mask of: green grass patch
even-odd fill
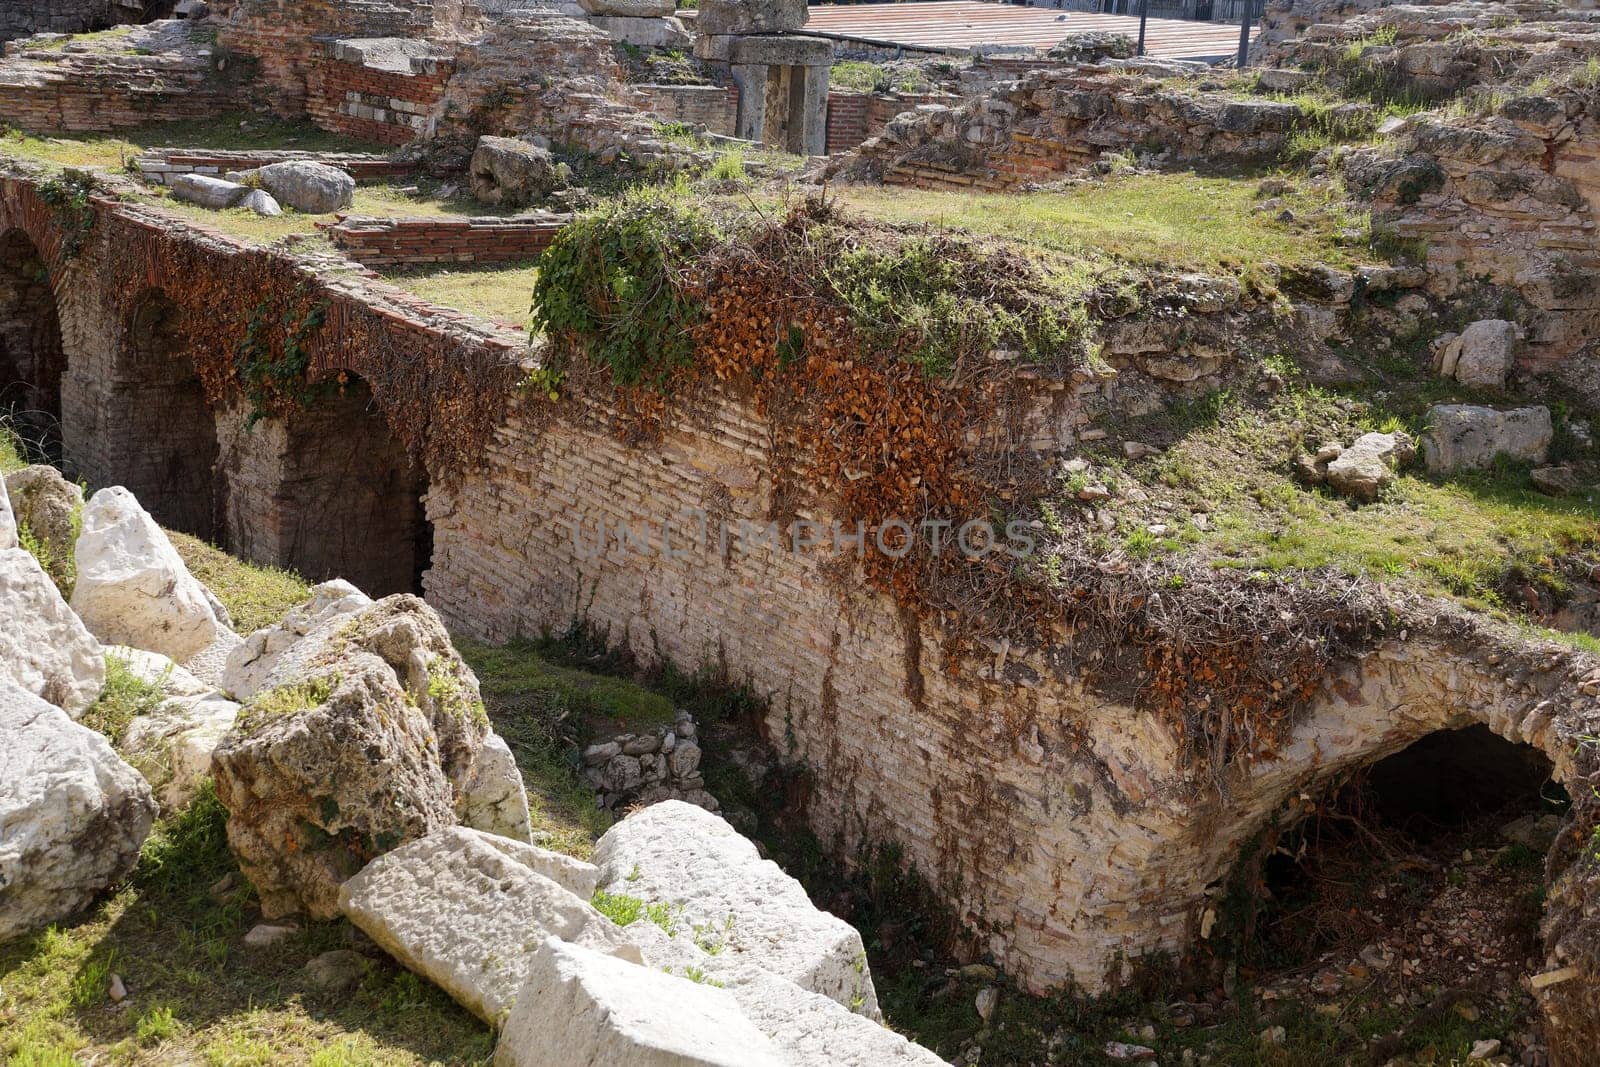
[[[1340,233],[1355,230],[1366,234],[1368,220],[1331,193],[1288,193],[1284,202],[1297,216],[1292,223],[1250,210],[1257,202],[1258,179],[1172,173],[1118,176],[1059,192],[981,194],[917,191],[915,195],[890,187],[849,186],[836,192],[843,205],[881,220],[963,230],[1088,259],[1106,256],[1132,264],[1179,269],[1241,273],[1272,263],[1281,267],[1350,266],[1367,257],[1364,241],[1350,245]]]
[[[115,745],[119,743],[123,733],[135,717],[153,713],[164,700],[161,683],[146,680],[133,671],[127,662],[119,656],[107,653],[105,683],[100,695],[81,717],[80,722],[104,735]]]
[[[224,810],[208,786],[185,811],[155,824],[131,879],[76,919],[0,945],[0,1061],[9,1067],[83,1063],[249,1065],[305,1064],[404,1067],[427,1064],[487,1065],[493,1051],[493,1033],[431,985],[374,951],[369,975],[350,993],[327,994],[310,985],[301,970],[311,957],[351,941],[343,922],[311,924],[297,936],[265,950],[244,948],[241,938],[255,921],[253,893],[242,879],[226,843]],[[106,991],[112,973],[122,977],[130,995],[123,1005],[112,1004]],[[237,887],[213,895],[212,886],[229,875]]]
[[[641,919],[654,923],[670,936],[675,936],[678,930],[677,916],[669,904],[662,902],[650,902],[625,894],[614,894],[598,889],[591,900],[592,906],[619,926],[627,926]]]
[[[1125,548],[1138,556],[1164,551],[1200,551],[1219,565],[1271,572],[1326,568],[1460,599],[1470,606],[1519,613],[1525,606],[1507,591],[1529,587],[1561,601],[1573,574],[1600,561],[1600,496],[1593,491],[1562,497],[1547,496],[1531,486],[1526,465],[1502,463],[1486,470],[1437,477],[1424,472],[1420,458],[1404,469],[1377,502],[1358,506],[1331,490],[1301,486],[1289,473],[1292,457],[1333,439],[1347,445],[1364,432],[1403,430],[1420,437],[1426,407],[1443,398],[1436,383],[1402,384],[1388,391],[1369,386],[1336,392],[1293,379],[1281,394],[1264,403],[1243,393],[1219,393],[1125,428],[1129,438],[1171,441],[1165,453],[1132,465],[1107,457],[1105,467],[1180,504],[1182,510],[1208,513],[1209,530],[1185,526],[1163,541],[1139,527],[1153,518],[1124,502],[1112,505],[1134,528],[1123,536]],[[1593,482],[1599,473],[1592,462],[1579,468],[1583,481]]]
[[[169,530],[167,535],[193,575],[215,594],[229,612],[236,631],[244,635],[279,621],[289,610],[310,597],[310,587],[302,578],[287,570],[244,562],[195,537]]]
[[[384,272],[386,280],[432,303],[456,309],[494,321],[527,328],[531,321],[530,303],[538,275],[537,265],[532,261],[499,265],[427,267]]]

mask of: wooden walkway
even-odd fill
[[[964,50],[977,45],[1001,45],[1049,48],[1071,33],[1100,30],[1121,33],[1138,40],[1137,17],[1065,11],[963,0],[936,0],[929,2],[810,6],[810,18],[803,31],[889,44],[911,45],[944,50]],[[1236,54],[1239,30],[1236,24],[1150,18],[1147,23],[1146,52],[1153,57],[1176,59],[1218,59]]]

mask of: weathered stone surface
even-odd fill
[[[1565,465],[1537,468],[1530,472],[1530,479],[1536,488],[1551,495],[1565,495],[1575,493],[1581,490],[1582,486],[1573,468]]]
[[[163,532],[125,488],[113,487],[98,491],[85,507],[76,549],[77,573],[71,604],[90,631],[107,644],[122,644],[161,653],[186,666],[204,680],[220,666],[220,660],[239,638],[217,618],[208,592],[191,574]]]
[[[455,823],[454,794],[441,763],[429,717],[409,699],[392,672],[373,656],[357,653],[339,660],[336,667],[300,683],[263,691],[244,706],[233,729],[214,750],[213,767],[219,797],[229,811],[228,838],[242,870],[256,888],[268,919],[303,911],[319,919],[337,914],[339,886],[376,854]]]
[[[107,741],[96,732],[73,722],[63,711],[7,681],[0,681],[0,834],[0,941],[76,912],[133,867],[157,810],[145,779],[116,756]]]
[[[70,482],[54,467],[43,464],[30,466],[6,475],[4,479],[19,532],[27,531],[41,553],[41,563],[57,584],[66,590],[71,571],[76,533],[76,518],[83,505],[83,496],[80,487]]]
[[[231,661],[227,677],[253,691],[296,684],[309,677],[325,675],[343,658],[365,652],[376,657],[427,718],[436,737],[438,759],[453,790],[457,822],[528,841],[531,835],[525,789],[507,747],[490,729],[474,675],[457,653],[438,615],[418,597],[397,594],[374,604],[346,583],[324,583],[309,602],[262,636],[258,657],[245,653]],[[308,631],[297,640],[291,640],[300,629]],[[254,649],[258,634],[248,642]]]
[[[0,681],[7,681],[76,717],[99,696],[104,680],[105,665],[102,647],[65,603],[55,585],[30,553],[20,548],[0,549]]]
[[[246,185],[211,176],[195,174],[183,174],[170,176],[166,182],[175,198],[213,209],[223,209],[237,206],[248,196],[250,189]]]
[[[604,30],[614,41],[642,48],[688,48],[694,40],[678,18],[641,18],[601,15],[590,16],[590,21],[598,28]]]
[[[579,0],[584,11],[592,15],[644,18],[672,16],[676,9],[675,0]]]
[[[505,741],[491,730],[487,735],[475,759],[472,772],[461,791],[460,820],[465,825],[522,842],[532,842],[532,830],[525,786],[513,755]]]
[[[164,676],[157,679],[167,697],[152,714],[135,716],[122,735],[121,748],[130,762],[150,782],[165,813],[183,809],[194,796],[203,779],[210,776],[213,751],[235,724],[240,706],[216,691],[187,692],[187,672],[174,664],[174,686],[169,690]]]
[[[708,953],[685,935],[670,936],[652,922],[637,921],[624,929],[629,941],[637,946],[647,966],[677,975],[701,974],[725,987],[737,1000],[743,1014],[777,1047],[786,1062],[798,1064],[826,1063],[836,1067],[883,1067],[890,1064],[911,1067],[941,1067],[946,1061],[870,1018],[854,1013],[831,998],[810,991],[723,951]]]
[[[733,996],[721,988],[677,977],[553,938],[546,938],[528,960],[528,976],[497,1044],[495,1067],[565,1067],[576,1064],[620,1064],[654,1067],[776,1067],[784,1063],[767,1039],[743,1016]]]
[[[732,35],[782,32],[797,29],[805,24],[809,16],[806,0],[702,0],[698,8],[696,30],[701,35]]]
[[[685,920],[720,928],[733,915],[733,927],[726,940],[729,952],[813,992],[821,993],[870,1018],[879,1016],[876,996],[859,934],[847,923],[813,906],[801,885],[773,863],[762,859],[754,846],[719,817],[682,801],[668,801],[639,810],[609,829],[597,844],[594,855],[603,889],[682,907]]]
[[[229,837],[269,916],[303,907],[319,918],[334,914],[338,885],[372,856],[463,820],[486,822],[485,829],[527,838],[528,813],[520,778],[510,779],[503,745],[490,745],[491,734],[472,673],[461,660],[436,614],[416,596],[396,595],[352,612],[335,611],[340,598],[329,599],[318,612],[309,604],[302,622],[321,615],[326,621],[299,640],[281,648],[213,760],[219,795],[230,812]]]
[[[626,942],[621,930],[583,900],[466,828],[448,828],[386,853],[345,882],[338,896],[341,911],[401,963],[436,983],[475,1015],[496,1026],[503,1021],[527,978],[530,958],[546,936],[640,959],[637,949]]]
[[[599,872],[595,866],[570,856],[502,835],[468,827],[459,827],[461,833],[475,836],[480,840],[584,900],[589,900],[597,888]]]
[[[262,217],[277,217],[282,215],[282,208],[276,199],[268,192],[259,189],[250,191],[240,202],[241,206]]]
[[[1326,466],[1326,479],[1331,486],[1345,495],[1364,501],[1373,501],[1394,480],[1396,468],[1414,455],[1415,449],[1408,436],[1403,433],[1367,433],[1358,438]]]
[[[0,551],[19,547],[18,531],[15,516],[11,506],[7,489],[4,479],[0,477]]]
[[[1467,326],[1459,337],[1451,343],[1444,357],[1444,364],[1451,369],[1446,372],[1464,385],[1487,389],[1503,389],[1509,372],[1514,365],[1518,336],[1515,324],[1506,320],[1479,320]]]
[[[1477,405],[1437,405],[1429,411],[1422,446],[1427,467],[1431,472],[1442,473],[1488,467],[1500,454],[1519,461],[1540,462],[1545,458],[1553,437],[1553,425],[1548,407],[1538,406],[1501,411]]]
[[[783,35],[752,35],[735,38],[729,46],[730,62],[745,64],[822,66],[831,63],[833,56],[832,43],[825,39]]]
[[[374,602],[350,583],[336,579],[315,585],[308,601],[292,609],[275,625],[255,631],[230,653],[220,683],[225,690],[242,700],[255,695],[285,652],[303,638],[339,616],[351,614],[370,606]]]
[[[485,204],[512,206],[525,206],[542,199],[560,185],[557,168],[548,149],[515,138],[484,136],[479,138],[469,166],[472,195]]]
[[[325,214],[351,207],[356,182],[348,173],[330,165],[307,160],[291,160],[272,164],[246,173],[249,178],[257,183],[279,203],[308,214]]]

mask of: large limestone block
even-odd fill
[[[732,955],[874,1019],[880,1014],[860,934],[844,921],[813,906],[801,884],[760,856],[755,846],[718,816],[682,801],[666,801],[637,811],[607,831],[597,843],[593,860],[601,870],[600,885],[608,891],[671,904],[690,922],[721,930],[729,924],[725,945]]]
[[[1446,351],[1444,362],[1459,383],[1477,388],[1497,390],[1504,388],[1508,374],[1514,365],[1518,338],[1516,324],[1506,320],[1495,319],[1477,321],[1467,326]]]
[[[167,183],[175,198],[208,208],[220,210],[238,205],[250,192],[249,186],[211,176],[195,174],[171,175]]]
[[[65,589],[70,578],[76,533],[76,518],[83,505],[82,488],[70,482],[54,467],[47,465],[33,465],[6,475],[4,479],[19,532],[25,530],[34,542],[43,566],[60,587]]]
[[[7,681],[77,717],[98,697],[103,685],[105,670],[103,649],[62,598],[58,589],[30,553],[20,548],[0,549],[0,681]]]
[[[696,31],[703,35],[727,35],[777,33],[797,29],[805,24],[809,16],[807,0],[701,0],[696,19]]]
[[[653,923],[639,920],[624,929],[630,941],[638,947],[647,966],[676,975],[701,975],[720,984],[736,998],[744,1015],[772,1042],[786,1062],[796,1064],[828,1063],[833,1067],[943,1067],[945,1060],[871,1019],[855,1013],[828,997],[802,989],[785,979],[724,952],[708,953],[686,935],[670,936]]]
[[[351,207],[356,184],[351,175],[333,166],[309,160],[292,160],[269,165],[246,173],[280,203],[307,214],[325,214]]]
[[[678,18],[639,18],[595,15],[589,19],[596,27],[604,31],[617,42],[642,48],[686,48],[693,44],[693,38]]]
[[[0,824],[0,941],[74,913],[133,868],[156,813],[156,804],[144,779],[120,759],[101,735],[72,721],[63,711],[9,682],[0,681]]]
[[[548,149],[516,138],[485,135],[480,137],[470,161],[469,174],[473,196],[482,203],[512,207],[526,206],[542,199],[562,184],[561,174]]]
[[[274,631],[253,635],[245,645],[264,650],[252,660],[248,651],[231,659],[223,678],[234,695],[293,685],[310,678],[338,672],[340,659],[360,653],[378,659],[425,717],[436,735],[438,760],[452,788],[457,822],[528,841],[531,836],[525,788],[507,747],[490,729],[475,677],[457,653],[439,616],[417,596],[395,595],[374,604],[346,583],[329,584]]]
[[[18,531],[14,513],[12,509],[4,479],[0,477],[0,551],[19,547]]]
[[[551,880],[583,900],[588,900],[593,896],[598,883],[599,870],[593,865],[564,854],[501,835],[467,827],[460,827],[458,832],[474,836],[522,865]]]
[[[673,15],[676,9],[676,0],[579,0],[584,11],[592,15],[633,17],[638,18],[669,17]]]
[[[97,492],[85,507],[76,549],[78,571],[71,604],[89,630],[106,643],[127,645],[160,653],[192,669],[214,653],[214,646],[231,647],[239,639],[217,616],[207,590],[192,575],[162,530],[125,487],[112,487]]]
[[[462,824],[521,842],[532,842],[531,817],[524,783],[509,746],[499,735],[491,731],[487,734],[474,762],[472,771],[463,787],[458,813]]]
[[[372,605],[373,601],[350,583],[339,578],[313,586],[309,601],[290,610],[277,624],[255,631],[230,653],[220,681],[221,687],[237,699],[247,700],[259,691],[284,653],[303,638],[340,616],[352,614]]]
[[[530,960],[544,939],[552,936],[638,961],[641,957],[616,926],[585,901],[467,828],[448,828],[384,854],[344,883],[339,895],[340,908],[347,917],[402,964],[433,981],[475,1015],[495,1026],[503,1022],[528,977]]]
[[[1517,461],[1543,462],[1553,438],[1553,426],[1549,409],[1541,406],[1502,411],[1477,405],[1436,405],[1427,413],[1427,428],[1422,437],[1422,446],[1427,467],[1431,472],[1444,473],[1488,467],[1501,455]]]
[[[762,1034],[742,1014],[735,999],[723,989],[671,975],[548,937],[529,960],[528,976],[500,1038],[494,1060],[496,1067],[569,1067],[581,1064],[604,1064],[619,1067],[782,1067],[786,1063]]]
[[[426,713],[415,705],[387,667],[371,655],[355,652],[320,674],[261,692],[240,711],[234,727],[215,748],[211,762],[219,798],[229,811],[228,838],[243,872],[256,888],[267,919],[302,911],[322,920],[338,914],[340,885],[376,855],[455,823],[454,792],[440,759],[439,739]]]

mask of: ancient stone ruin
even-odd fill
[[[0,14],[0,729],[0,1052],[8,1062],[1502,1064],[1583,1067],[1600,1047],[1600,360],[1600,20],[1556,0],[1271,0],[1247,66],[1137,54],[1132,42],[1063,10],[1059,40],[970,51],[820,31],[797,0],[314,0],[213,0],[212,4],[26,4]],[[1151,15],[1163,48],[1192,24]]]

